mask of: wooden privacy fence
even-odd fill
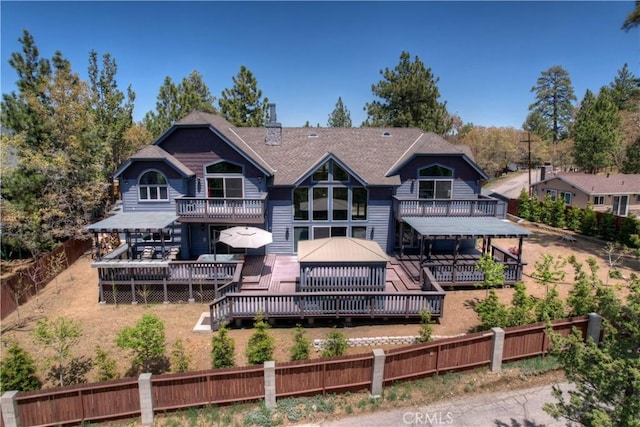
[[[378,349],[365,354],[282,363],[265,362],[265,366],[219,369],[185,373],[156,375],[144,374],[138,379],[133,378],[30,392],[7,392],[2,397],[3,426],[46,426],[142,416],[143,421],[154,413],[213,404],[223,404],[262,399],[274,406],[276,398],[364,390],[382,390],[382,386],[396,382],[449,372],[489,366],[493,370],[499,370],[502,361],[531,357],[548,353],[550,346],[544,323],[476,333],[454,338],[433,341],[390,350],[385,353]],[[595,314],[551,322],[553,330],[565,336],[575,327],[582,332],[583,337],[590,336],[599,339],[601,317]]]
[[[0,319],[3,319],[14,311],[18,307],[19,303],[23,303],[41,289],[58,274],[65,269],[83,255],[92,245],[92,239],[76,239],[69,240],[52,251],[44,255],[31,265],[25,269],[18,272],[2,280],[0,300],[1,304],[0,313]],[[18,302],[17,296],[21,296]]]

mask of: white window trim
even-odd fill
[[[138,186],[138,201],[143,203],[154,202],[168,202],[170,198],[169,191],[169,181],[165,175],[161,172],[155,169],[150,169],[143,172],[139,177],[137,182]],[[141,184],[142,177],[150,172],[154,172],[160,174],[165,180],[166,184],[155,184],[151,185],[145,184]],[[150,189],[153,188],[157,189],[158,198],[150,198],[151,193]],[[141,198],[141,189],[146,187],[147,191],[147,198]],[[161,190],[160,192],[161,187],[166,189],[166,198],[160,198]]]

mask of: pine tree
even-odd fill
[[[113,380],[118,378],[118,375],[116,367],[116,360],[110,357],[109,354],[98,345],[97,345],[95,349],[96,355],[94,359],[94,364],[98,370],[96,380],[100,382],[105,381]]]
[[[352,124],[350,115],[350,111],[347,109],[342,100],[341,97],[339,97],[334,109],[330,115],[328,120],[327,127],[344,127],[348,128],[352,127]]]
[[[228,336],[228,330],[224,322],[214,334],[211,339],[211,365],[213,369],[233,367],[235,364],[235,344],[233,339]]]
[[[262,90],[258,89],[258,83],[252,72],[242,65],[237,75],[231,78],[235,86],[223,90],[219,103],[221,113],[228,121],[237,126],[242,127],[260,127],[265,124],[268,114],[268,98],[262,98]]]
[[[263,312],[258,312],[254,322],[254,332],[249,339],[246,349],[245,354],[250,365],[260,364],[266,361],[272,360],[275,347],[275,339],[268,334],[269,326],[264,320]]]
[[[536,101],[528,107],[532,113],[537,113],[542,120],[551,137],[552,142],[554,146],[562,139],[568,136],[573,114],[573,103],[576,99],[569,74],[569,73],[560,66],[556,65],[542,72],[535,85],[530,90],[535,93]],[[530,129],[542,137],[544,137],[541,126],[537,129]]]
[[[190,370],[191,359],[184,347],[183,341],[181,339],[177,339],[174,343],[172,347],[170,362],[171,362],[171,368],[172,372],[179,373],[186,372]]]
[[[291,361],[304,360],[309,358],[311,342],[305,335],[305,330],[298,323],[294,331],[294,343],[290,350]]]
[[[611,91],[606,88],[602,88],[597,98],[588,89],[577,114],[573,132],[575,142],[573,152],[576,166],[594,173],[605,167],[613,165],[615,155],[619,149],[621,139],[620,118],[618,110],[611,97]]]
[[[346,336],[341,332],[335,329],[334,325],[334,329],[330,332],[327,335],[324,342],[322,353],[321,352],[322,357],[330,357],[341,356],[345,354],[348,348],[348,342]]]
[[[623,164],[622,168],[622,172],[628,174],[640,174],[640,136],[634,142],[627,146],[626,151],[626,155]]]
[[[440,94],[437,85],[439,78],[434,77],[431,68],[426,68],[417,55],[412,62],[410,53],[403,51],[400,56],[400,63],[393,69],[386,68],[380,71],[383,79],[372,86],[372,92],[379,100],[364,104],[367,117],[364,126],[391,127],[417,127],[426,132],[432,132],[442,135],[446,134],[451,129],[452,123],[446,109],[446,102],[439,103]]]
[[[177,85],[176,85],[169,76],[165,77],[164,83],[160,88],[156,104],[156,110],[147,112],[143,120],[144,125],[155,138],[159,137],[173,125],[192,111],[197,110],[210,113],[214,113],[217,111],[214,104],[216,99],[211,93],[209,89],[203,80],[203,76],[195,69]]]
[[[638,111],[638,103],[640,100],[640,79],[638,78],[630,71],[627,63],[625,63],[622,69],[619,70],[613,82],[611,82],[609,86],[612,93],[612,100],[619,110]]]
[[[164,324],[160,318],[156,315],[151,313],[145,313],[134,327],[125,327],[119,332],[115,343],[121,348],[130,350],[132,356],[132,367],[134,371],[140,371],[144,373],[161,373],[166,371],[167,360],[165,355],[166,349],[165,329]]]
[[[30,355],[23,349],[16,344],[12,344],[7,350],[0,367],[0,392],[3,393],[7,391],[27,391],[38,390],[43,386],[36,375],[36,367],[34,362]]]

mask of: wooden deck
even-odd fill
[[[299,264],[296,256],[268,255],[264,256],[246,256],[242,272],[242,280],[240,292],[251,292],[262,291],[270,293],[290,293],[296,291],[296,284],[299,280]],[[385,292],[409,292],[414,291],[418,292],[422,290],[416,263],[413,267],[415,271],[415,279],[410,276],[397,258],[392,257],[387,265]]]

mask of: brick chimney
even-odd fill
[[[266,145],[280,145],[282,138],[282,128],[281,124],[277,122],[276,113],[276,105],[272,103],[269,106],[269,120],[266,125],[265,134],[265,141]]]

